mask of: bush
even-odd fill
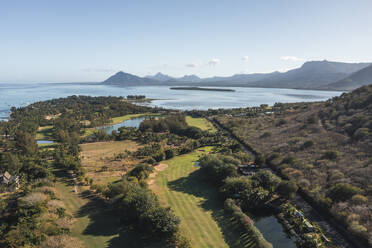
[[[371,134],[368,128],[360,128],[358,129],[354,132],[353,137],[356,140],[361,140],[365,138],[370,136]]]
[[[35,206],[40,204],[44,202],[48,199],[48,197],[47,195],[40,192],[34,192],[29,194],[24,197],[20,198],[20,201],[26,205],[31,206]]]
[[[261,153],[257,153],[259,154],[256,154],[255,162],[257,165],[261,165],[265,164],[265,158]]]
[[[298,189],[298,187],[296,183],[292,181],[282,180],[278,186],[277,190],[279,194],[286,198],[287,199],[292,199],[295,195]]]
[[[166,150],[165,151],[165,159],[168,159],[166,160],[173,158],[175,155],[175,153],[173,149],[168,149]]]
[[[368,202],[368,198],[362,195],[358,194],[354,195],[351,199],[352,203],[356,205],[362,205],[367,203]]]
[[[289,155],[284,158],[283,159],[281,163],[282,164],[287,164],[292,165],[296,162],[295,161],[294,157],[293,157]]]
[[[317,115],[314,114],[310,115],[307,119],[307,123],[310,124],[315,124],[319,121],[319,117]]]
[[[328,195],[332,200],[336,202],[349,200],[351,198],[355,195],[358,194],[360,194],[362,190],[359,188],[346,183],[339,183],[332,187],[331,188],[328,193]]]
[[[151,157],[153,157],[153,158],[156,162],[160,162],[160,161],[164,160],[165,155],[164,152],[161,151],[159,152]]]
[[[335,160],[337,159],[339,154],[338,153],[337,151],[326,151],[323,156],[324,159]]]
[[[209,155],[202,157],[200,160],[200,165],[202,173],[206,176],[206,178],[210,180],[219,185],[221,185],[226,178],[229,177],[233,177],[237,176],[237,167],[236,167],[239,163],[239,161],[238,161],[232,157],[228,156],[220,155],[219,156],[213,155]]]
[[[288,122],[284,119],[280,119],[276,124],[276,126],[281,126],[287,123]]]
[[[156,160],[152,157],[148,159],[145,161],[149,164],[154,165],[156,164]]]
[[[271,136],[273,134],[270,132],[265,132],[259,137],[262,138],[266,138]]]
[[[301,149],[307,149],[313,146],[314,144],[315,143],[311,140],[309,140],[305,142],[304,143],[301,147]]]

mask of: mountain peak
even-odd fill
[[[143,84],[144,83],[152,83],[156,80],[154,80],[148,78],[144,78],[134,75],[121,71],[120,71],[115,74],[107,79],[103,82],[104,84],[123,85]]]
[[[149,75],[144,78],[146,78],[155,80],[164,82],[170,80],[174,79],[174,78],[169,76],[169,75],[164,74],[160,72],[159,72],[154,75]]]

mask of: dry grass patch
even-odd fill
[[[130,156],[126,156],[126,151],[132,152],[137,150],[140,146],[136,142],[127,140],[125,141],[120,141],[98,142],[83,144],[81,146],[82,150],[81,154],[82,164],[87,171],[86,176],[93,179],[95,183],[102,184],[120,179],[122,175],[126,173],[127,170],[131,168],[135,165],[139,163],[139,160],[135,159]]]
[[[69,235],[59,235],[57,236],[51,236],[47,237],[45,241],[42,243],[40,247],[43,248],[68,248],[72,247],[77,248],[81,248],[86,247],[78,238],[67,236]]]

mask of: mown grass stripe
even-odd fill
[[[202,152],[192,152],[194,153],[179,156],[164,162],[164,163],[168,164],[168,168],[158,174],[155,182],[157,186],[156,192],[159,196],[162,202],[171,207],[174,211],[176,215],[180,217],[181,221],[181,231],[190,238],[192,243],[192,247],[228,247],[224,239],[222,232],[220,228],[213,218],[212,211],[208,209],[204,209],[203,205],[206,200],[203,196],[198,194],[204,190],[197,187],[206,187],[201,183],[195,182],[187,180],[193,180],[188,176],[198,169],[194,167],[194,162],[198,159],[198,155]]]

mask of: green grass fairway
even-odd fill
[[[50,126],[46,126],[40,127],[39,128],[36,134],[36,139],[38,140],[42,140],[49,139],[51,137],[52,133],[51,134],[53,127],[51,124]]]
[[[159,196],[161,202],[166,206],[170,206],[181,220],[181,230],[191,241],[192,248],[199,247],[252,247],[237,229],[235,225],[225,216],[222,202],[217,196],[217,191],[215,187],[201,181],[199,168],[194,166],[195,161],[201,156],[207,152],[212,150],[212,147],[206,147],[189,154],[179,156],[161,163],[168,164],[168,168],[158,173],[155,179],[155,183],[149,187]]]
[[[194,118],[190,116],[186,116],[186,121],[189,126],[194,126],[200,128],[202,130],[207,130],[211,132],[215,132],[216,130],[214,126],[205,118]]]

